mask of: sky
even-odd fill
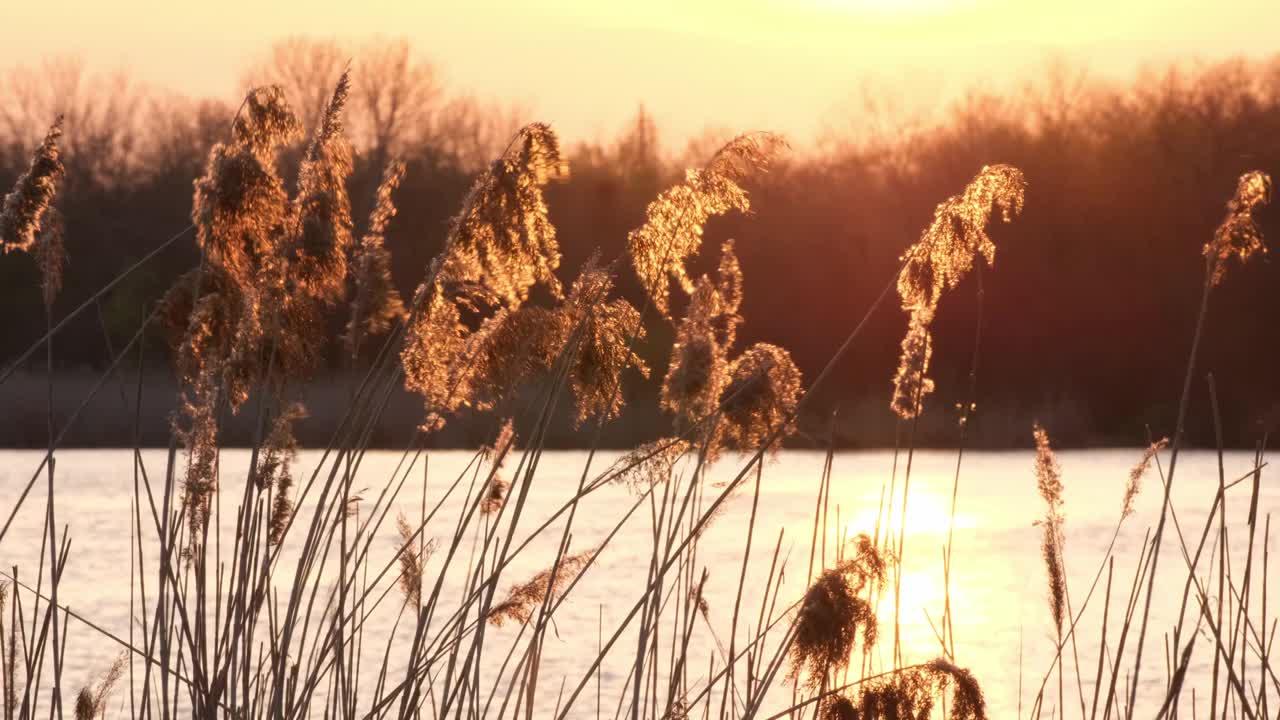
[[[1075,0],[1069,3],[1026,0],[656,0],[623,3],[612,0],[545,0],[521,3],[490,0],[225,0],[195,4],[186,0],[62,0],[56,4],[9,2],[0,32],[0,67],[56,56],[76,56],[96,70],[125,70],[143,82],[190,95],[236,96],[244,70],[278,38],[297,34],[361,41],[377,36],[404,37],[441,69],[448,90],[519,107],[556,127],[569,140],[595,140],[615,136],[642,102],[655,117],[665,138],[689,138],[706,131],[773,129],[804,142],[858,114],[868,92],[897,106],[931,111],[969,89],[1015,90],[1050,64],[1065,62],[1096,77],[1124,79],[1144,65],[1213,60],[1238,55],[1263,58],[1280,50],[1277,0]]]

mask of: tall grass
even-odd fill
[[[341,122],[350,82],[344,74],[301,155],[295,188],[287,187],[280,165],[303,131],[278,87],[251,90],[195,186],[191,221],[201,261],[177,281],[103,376],[115,376],[153,321],[168,327],[182,399],[163,468],[149,467],[134,444],[129,635],[118,637],[71,610],[57,590],[69,556],[69,529],[58,526],[55,450],[78,411],[56,428],[50,402],[48,451],[0,530],[0,542],[37,542],[8,535],[12,522],[41,473],[49,485],[39,568],[9,571],[0,598],[0,664],[6,720],[62,713],[67,619],[74,618],[125,652],[73,697],[76,720],[106,716],[114,686],[125,683],[130,715],[139,718],[422,718],[582,716],[603,711],[601,676],[606,661],[627,667],[615,717],[986,718],[980,679],[959,665],[951,600],[952,534],[943,551],[945,598],[937,659],[907,658],[899,632],[915,424],[933,387],[930,327],[942,296],[996,255],[986,228],[996,209],[1011,221],[1022,205],[1027,182],[1016,168],[994,164],[938,207],[933,221],[820,373],[807,384],[786,349],[767,343],[738,346],[745,280],[730,241],[721,247],[716,271],[695,277],[691,265],[709,217],[749,208],[748,186],[779,162],[786,143],[769,134],[741,135],[656,198],[617,256],[594,256],[565,287],[559,278],[561,256],[543,192],[569,171],[549,125],[527,125],[479,177],[408,303],[394,290],[381,237],[394,217],[403,164],[389,162],[366,227],[358,228],[345,187],[353,165]],[[1165,488],[1162,511],[1123,608],[1111,608],[1114,538],[1082,603],[1072,607],[1063,530],[1064,484],[1045,429],[1036,426],[1036,478],[1047,506],[1041,529],[1056,653],[1030,714],[1133,717],[1177,714],[1194,651],[1214,654],[1211,714],[1265,718],[1272,672],[1266,602],[1268,516],[1262,541],[1263,606],[1250,608],[1262,444],[1254,466],[1244,573],[1225,565],[1227,479],[1222,475],[1208,520],[1193,551],[1169,500],[1210,291],[1222,281],[1227,258],[1247,259],[1264,247],[1251,214],[1270,195],[1267,175],[1245,175],[1221,229],[1207,246],[1204,294],[1165,472],[1159,461],[1166,444],[1154,442],[1130,476],[1120,522],[1131,515],[1141,479],[1155,463]],[[804,593],[782,595],[787,563],[779,534],[766,575],[748,578],[755,547],[764,463],[805,420],[811,399],[895,289],[910,317],[891,407],[907,432],[900,498],[894,476],[874,534],[828,541],[834,448],[829,446],[816,499]],[[598,628],[597,646],[576,648],[588,669],[578,677],[551,677],[542,666],[549,631],[583,578],[614,552],[620,532],[647,520],[648,543],[627,596],[614,597],[621,622]],[[3,208],[2,247],[32,254],[43,269],[48,331],[25,356],[45,347],[50,395],[57,324],[51,314],[61,240],[42,228],[60,177],[56,124]],[[344,362],[368,365],[310,475],[298,476],[293,424],[306,415],[295,388],[317,365],[332,319],[344,320]],[[675,432],[606,466],[595,455],[602,427],[627,411],[627,378],[652,373],[635,349],[653,323],[671,323],[675,339],[659,396]],[[1177,529],[1183,601],[1162,705],[1139,708],[1139,678],[1166,519]],[[707,603],[706,529],[749,484],[753,495],[732,610]],[[530,504],[550,492],[541,470],[547,434],[566,407],[588,451],[574,489],[541,524],[531,527]],[[455,477],[429,477],[425,442],[463,408],[493,413],[495,438]],[[365,464],[373,429],[398,384],[420,395],[424,411],[389,478],[371,478]],[[590,548],[574,537],[583,500],[615,484],[631,492],[604,539]],[[1108,569],[1095,678],[1084,680],[1074,638],[1104,567]],[[250,417],[255,431],[247,468],[224,463],[220,432],[237,415]],[[1201,580],[1199,560],[1216,518],[1217,513],[1217,594]],[[893,660],[880,660],[880,609],[893,587]],[[615,276],[633,270],[647,295],[640,309],[615,294]],[[531,577],[510,576],[539,540],[554,549]],[[413,496],[410,478],[420,465],[423,476],[418,516],[393,512]],[[382,609],[397,617],[386,636],[373,637],[369,619]],[[705,632],[716,641],[711,657],[690,657],[694,637]],[[975,395],[982,324],[978,324],[969,378]],[[1070,646],[1078,704],[1068,696],[1065,651]],[[714,465],[737,467],[723,485],[707,480]],[[1056,669],[1057,705],[1047,711],[1045,686]],[[954,465],[953,524],[962,470],[963,450]],[[750,586],[764,587],[758,611],[744,603]],[[957,430],[961,438],[977,407],[971,397]],[[375,563],[377,545],[394,542],[394,557]],[[137,438],[141,380],[132,409]]]

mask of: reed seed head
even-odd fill
[[[938,658],[929,663],[929,669],[940,683],[950,683],[954,685],[952,696],[950,720],[986,720],[986,708],[984,694],[977,680],[968,669],[958,667],[945,658]]]
[[[680,438],[661,438],[661,439],[640,445],[617,460],[607,474],[612,476],[613,481],[625,484],[637,491],[643,491],[669,480],[677,463],[692,447],[689,442]]]
[[[417,533],[403,514],[397,516],[397,531],[399,546],[398,560],[401,568],[399,583],[407,602],[415,609],[421,606],[425,562],[434,550],[434,539],[423,546],[422,552],[419,551],[419,543],[417,539]]]
[[[1127,518],[1133,514],[1135,501],[1141,489],[1142,479],[1148,471],[1152,462],[1160,451],[1168,447],[1169,438],[1163,438],[1148,446],[1139,462],[1132,468],[1129,474],[1122,503],[1122,518]]]
[[[392,196],[404,177],[405,167],[401,160],[393,160],[385,169],[375,197],[375,205],[370,217],[368,230],[356,248],[352,271],[354,289],[349,318],[343,338],[349,354],[355,355],[361,337],[378,335],[387,332],[395,321],[403,319],[406,314],[403,302],[391,276],[391,256],[385,245],[385,232],[390,221],[397,212]]]
[[[500,473],[515,445],[516,439],[513,422],[508,418],[503,424],[493,444],[482,448],[481,453],[484,458],[492,460],[495,464],[491,474],[491,479],[480,504],[481,515],[491,515],[499,511],[505,503],[510,489],[510,482],[502,477]]]
[[[75,707],[75,720],[92,720],[105,716],[107,698],[121,678],[126,667],[127,653],[122,653],[115,660],[98,678],[96,682],[82,687],[76,696]]]
[[[283,89],[278,85],[269,85],[254,88],[247,94],[242,107],[233,122],[232,135],[234,142],[257,152],[272,152],[275,147],[292,142],[300,135],[302,128],[297,118],[285,98]]]
[[[55,121],[33,154],[28,168],[18,179],[12,190],[5,196],[0,212],[0,248],[6,253],[14,251],[33,251],[44,228],[45,216],[49,213],[60,182],[65,174],[59,143],[63,132],[62,127],[63,120],[60,115]]]
[[[1039,521],[1042,531],[1041,552],[1046,566],[1048,585],[1048,597],[1051,616],[1060,639],[1065,619],[1066,589],[1066,579],[1063,564],[1063,484],[1061,478],[1061,470],[1051,447],[1047,431],[1037,423],[1032,427],[1036,446],[1035,472],[1038,491],[1047,504],[1044,518]]]
[[[1271,200],[1272,180],[1267,173],[1255,170],[1244,174],[1238,179],[1236,191],[1227,204],[1226,216],[1215,231],[1213,239],[1204,246],[1203,254],[1211,264],[1213,286],[1220,284],[1226,273],[1227,261],[1234,256],[1243,264],[1256,254],[1266,254],[1267,250],[1260,228],[1255,217],[1257,210]]]
[[[948,198],[937,206],[931,223],[919,240],[902,256],[905,265],[898,281],[898,290],[904,309],[935,308],[943,291],[952,288],[972,270],[976,257],[981,256],[989,266],[994,263],[996,247],[986,231],[992,213],[998,210],[1006,223],[1021,212],[1025,196],[1026,182],[1022,172],[1013,166],[1000,164],[984,167],[959,195]]]
[[[549,219],[542,188],[552,180],[568,177],[567,163],[561,156],[559,140],[547,124],[535,123],[521,129],[514,138],[509,149],[476,179],[460,212],[451,222],[447,248],[453,280],[480,281],[508,306],[515,307],[522,303],[535,283],[544,283],[556,297],[562,291],[554,273],[561,260],[554,226]]]
[[[794,416],[801,392],[802,375],[785,349],[766,343],[757,343],[746,350],[733,362],[729,381],[724,390],[721,405],[724,415],[724,439],[731,446],[743,451],[754,450],[767,441],[774,432],[782,428],[788,429],[768,448],[774,453],[780,448],[782,438],[794,430]]]
[[[501,626],[510,620],[526,625],[542,603],[547,600],[549,591],[552,599],[561,594],[564,589],[594,558],[599,549],[592,549],[575,555],[565,555],[561,557],[558,565],[543,570],[524,583],[512,587],[503,601],[494,605],[489,612],[488,621],[495,626]]]
[[[351,147],[343,135],[342,115],[349,88],[349,75],[344,71],[299,168],[297,196],[291,209],[294,236],[289,245],[289,260],[295,284],[301,291],[327,304],[334,304],[344,291],[347,272],[347,257],[351,249],[353,224],[346,183],[353,169]]]
[[[920,412],[923,398],[932,392],[935,384],[927,376],[932,349],[930,327],[943,292],[952,288],[972,270],[976,258],[981,256],[989,266],[994,263],[996,247],[986,231],[991,215],[998,210],[1006,223],[1022,210],[1027,182],[1020,170],[1009,165],[985,166],[959,195],[948,198],[937,206],[932,222],[919,239],[902,257],[904,265],[896,283],[902,307],[911,317],[902,345],[899,364],[894,380],[894,392],[890,408],[903,419],[915,418]]]
[[[792,664],[790,678],[797,681],[803,674],[813,688],[819,687],[828,673],[842,671],[851,660],[856,640],[860,631],[866,647],[874,646],[877,636],[877,619],[874,608],[862,595],[869,589],[878,589],[884,585],[887,560],[864,533],[854,541],[854,550],[848,560],[822,573],[809,588],[801,602],[790,652]]]
[[[570,288],[564,307],[564,331],[574,350],[570,381],[575,400],[575,422],[579,426],[590,418],[606,421],[618,417],[625,406],[622,382],[622,373],[633,369],[644,378],[649,378],[649,366],[633,349],[634,345],[644,340],[645,334],[638,311],[623,298],[607,299],[614,282],[606,270],[598,266],[593,256]]]
[[[916,418],[922,410],[924,398],[933,392],[935,385],[933,380],[927,376],[932,356],[931,311],[924,309],[916,309],[911,312],[908,330],[901,343],[900,361],[894,377],[894,391],[891,402],[891,409],[902,419]]]
[[[786,143],[777,136],[765,132],[740,136],[723,146],[703,169],[687,169],[684,182],[662,192],[647,208],[644,224],[627,235],[628,251],[639,278],[659,312],[670,319],[670,281],[675,280],[686,293],[693,293],[695,284],[688,275],[685,263],[699,251],[705,225],[710,218],[735,210],[746,212],[750,207],[747,193],[739,183],[751,175],[764,170]]]
[[[274,489],[272,508],[268,523],[268,540],[270,545],[277,545],[282,541],[294,509],[291,493],[295,480],[291,466],[296,462],[298,445],[292,430],[294,422],[307,416],[306,408],[300,403],[290,403],[275,417],[263,445],[254,479],[259,490]]]

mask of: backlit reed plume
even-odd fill
[[[675,416],[677,432],[684,433],[710,417],[717,409],[730,378],[729,352],[736,336],[736,328],[740,324],[739,305],[742,295],[742,275],[736,259],[722,263],[715,279],[705,276],[699,278],[694,288],[686,314],[678,326],[670,364],[661,389],[660,406]],[[707,424],[697,440],[708,447],[709,455],[714,457],[718,438],[718,423]],[[733,257],[732,242],[726,244],[721,255]]]
[[[297,133],[297,124],[278,87],[251,90],[235,121],[231,140],[211,148],[205,175],[194,182],[192,218],[197,230],[197,242],[204,252],[202,267],[178,280],[162,301],[171,325],[183,327],[174,360],[185,387],[178,416],[174,418],[174,430],[183,441],[189,457],[182,498],[189,517],[192,542],[196,542],[207,519],[210,498],[216,487],[217,415],[224,403],[233,411],[243,403],[261,372],[263,295],[274,288],[277,296],[265,305],[277,310],[284,300],[282,260],[278,250],[287,215],[288,197],[274,166],[279,147]]]
[[[1041,552],[1046,565],[1048,584],[1048,592],[1051,614],[1059,640],[1062,636],[1065,608],[1066,583],[1063,565],[1063,487],[1060,468],[1050,444],[1050,439],[1043,427],[1036,423],[1033,430],[1036,447],[1035,474],[1039,493],[1046,503],[1045,517],[1038,522],[1042,530]]]
[[[861,708],[848,697],[841,694],[834,694],[826,697],[820,702],[817,717],[821,720],[862,720]]]
[[[515,446],[516,437],[512,421],[509,419],[504,422],[493,444],[482,449],[483,456],[495,463],[490,480],[480,504],[481,515],[491,515],[499,511],[505,504],[511,483],[500,474],[502,469]]]
[[[954,687],[952,694],[950,720],[986,720],[986,706],[983,691],[973,674],[967,669],[958,667],[945,658],[939,657],[930,662],[927,669],[940,683],[951,683]]]
[[[544,364],[546,339],[554,338],[560,323],[549,310],[525,312],[521,306],[533,284],[541,282],[558,298],[563,292],[554,274],[561,257],[541,190],[550,180],[567,174],[567,164],[561,159],[558,140],[546,124],[533,124],[521,129],[506,152],[476,179],[460,213],[452,220],[444,250],[430,265],[427,276],[415,293],[414,310],[401,353],[406,388],[423,396],[426,412],[425,429],[439,429],[448,413],[466,405],[486,409],[511,388],[506,382],[525,378],[526,363]],[[497,306],[498,312],[482,321],[476,331],[463,322],[463,311],[475,316]],[[507,352],[513,342],[530,346],[531,358]],[[498,392],[483,396],[486,388],[499,387]],[[524,331],[537,330],[536,337]]]
[[[1132,468],[1129,474],[1122,503],[1122,518],[1126,518],[1133,514],[1135,501],[1141,489],[1141,482],[1157,453],[1168,447],[1169,438],[1163,438],[1148,446],[1139,462]]]
[[[982,690],[970,671],[956,666],[944,658],[939,658],[923,665],[903,669],[886,676],[862,684],[855,700],[853,696],[834,695],[823,702],[818,716],[824,720],[858,720],[899,718],[910,719],[932,717],[937,697],[951,689],[949,713],[944,716],[950,720],[986,720],[986,707]]]
[[[795,635],[789,651],[792,663],[790,678],[797,682],[803,674],[812,688],[820,687],[829,673],[843,671],[852,659],[856,640],[860,632],[866,648],[875,645],[878,627],[874,608],[863,596],[868,589],[880,589],[885,582],[887,561],[868,536],[862,533],[852,542],[854,549],[847,560],[823,573],[817,578],[804,595],[795,625]]]
[[[455,280],[480,281],[508,306],[517,306],[526,299],[529,288],[536,283],[543,283],[557,296],[561,287],[554,273],[561,260],[554,226],[550,222],[542,190],[550,180],[567,178],[568,167],[560,152],[559,140],[547,124],[535,123],[520,129],[505,154],[477,177],[465,201],[462,212],[451,220],[447,250],[450,256],[446,267]]]
[[[575,401],[575,421],[579,426],[590,417],[604,421],[619,417],[625,405],[622,383],[622,374],[632,368],[645,379],[649,377],[649,366],[632,348],[646,337],[638,311],[627,301],[621,298],[607,299],[614,283],[612,277],[591,258],[571,287],[562,311],[564,327],[574,354],[570,366],[570,382]]]
[[[223,268],[239,286],[251,285],[269,270],[279,274],[279,244],[286,224],[289,207],[287,192],[275,166],[279,149],[297,137],[300,127],[278,86],[252,89],[235,121],[231,140],[211,147],[205,174],[195,182],[192,218],[197,230],[197,242],[211,261]]]
[[[1252,171],[1244,174],[1239,178],[1234,196],[1228,201],[1226,216],[1217,228],[1211,241],[1204,246],[1203,253],[1211,264],[1213,286],[1219,284],[1225,276],[1228,259],[1235,257],[1242,263],[1246,262],[1255,254],[1265,254],[1267,250],[1255,214],[1258,209],[1269,202],[1273,183],[1269,175],[1260,171]]]
[[[417,534],[404,515],[399,514],[396,521],[399,550],[398,560],[401,570],[398,580],[401,590],[410,606],[416,608],[421,605],[421,596],[425,563],[434,549],[434,541],[425,544],[420,553]]]
[[[122,676],[126,666],[127,654],[122,653],[97,680],[94,684],[83,686],[77,695],[75,703],[75,720],[92,720],[105,716],[106,702],[111,692]]]
[[[773,158],[786,144],[779,136],[768,133],[752,133],[735,138],[722,147],[702,169],[687,169],[684,182],[662,192],[647,208],[645,223],[629,233],[627,241],[629,253],[638,276],[658,311],[670,319],[670,283],[673,278],[689,295],[695,291],[695,282],[687,275],[686,262],[698,252],[706,222],[711,218],[735,210],[746,212],[749,208],[748,196],[740,184],[748,176],[768,168]]]
[[[930,328],[937,306],[943,292],[952,288],[972,270],[976,258],[981,256],[989,266],[994,263],[996,247],[986,231],[991,216],[998,208],[1004,221],[1008,222],[1022,210],[1026,185],[1022,172],[1009,165],[985,166],[959,195],[950,197],[937,206],[931,223],[919,239],[902,257],[904,265],[896,283],[902,308],[911,315],[907,334],[903,341],[899,365],[894,378],[894,393],[890,408],[902,418],[909,419],[919,414],[924,399],[933,389],[933,382],[927,377],[932,347]]]
[[[291,491],[295,481],[291,465],[296,461],[298,446],[292,428],[295,421],[306,417],[307,412],[301,403],[292,403],[286,407],[274,418],[270,431],[264,441],[254,479],[259,490],[272,489],[274,493],[268,527],[269,544],[278,544],[282,539],[294,507]]]
[[[50,211],[52,202],[65,171],[61,158],[59,143],[62,133],[62,118],[58,117],[32,156],[29,168],[18,179],[13,189],[5,197],[0,212],[0,247],[5,253],[13,251],[32,251],[41,232],[46,214]]]
[[[406,389],[421,394],[426,408],[426,415],[423,425],[424,430],[439,429],[444,423],[444,414],[462,405],[467,398],[457,392],[457,383],[453,380],[456,370],[455,365],[466,347],[469,330],[462,323],[457,300],[446,296],[441,286],[437,285],[429,288],[419,288],[419,293],[425,297],[416,303],[420,308],[413,316],[401,354]]]
[[[894,391],[891,401],[891,408],[900,418],[909,419],[919,414],[923,401],[935,388],[935,382],[927,376],[932,356],[931,313],[924,310],[911,311],[907,332],[901,343],[900,361],[894,377]]]
[[[607,474],[616,482],[625,484],[638,491],[644,491],[655,485],[666,482],[671,476],[676,464],[691,448],[691,443],[680,438],[661,438],[654,441],[642,444],[618,459]]]
[[[290,264],[296,287],[309,296],[329,304],[336,302],[344,292],[347,273],[347,257],[351,249],[353,224],[346,182],[353,169],[351,148],[343,134],[342,114],[349,94],[349,72],[343,72],[300,165],[297,191],[292,210],[295,236],[290,244]]]
[[[349,318],[343,338],[349,354],[355,355],[361,338],[382,334],[390,328],[393,322],[404,317],[405,310],[401,297],[392,280],[390,269],[391,257],[385,246],[385,233],[390,221],[397,212],[392,196],[402,181],[405,171],[404,162],[395,159],[386,166],[376,193],[367,231],[356,248],[352,270],[354,290]]]
[[[722,405],[724,417],[723,438],[731,446],[743,451],[758,449],[778,428],[793,428],[794,414],[801,391],[801,373],[786,350],[768,343],[757,343],[746,350],[733,362],[729,381],[723,393]],[[781,446],[780,434],[769,450],[776,451]]]
[[[488,619],[492,625],[501,626],[509,620],[522,624],[528,623],[537,609],[547,599],[549,591],[552,598],[560,594],[569,582],[575,578],[595,556],[597,549],[591,549],[575,555],[564,555],[554,568],[546,568],[535,575],[529,580],[510,589],[505,599],[491,608]]]

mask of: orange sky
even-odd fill
[[[1142,63],[1264,55],[1280,50],[1280,11],[1275,0],[1077,0],[1069,3],[1032,0],[657,0],[629,3],[600,0],[545,0],[541,2],[398,0],[216,0],[197,4],[184,0],[65,0],[59,3],[10,2],[0,34],[0,67],[53,54],[77,54],[96,68],[125,68],[144,80],[192,94],[234,95],[243,68],[280,35],[299,34],[363,39],[375,34],[404,36],[442,67],[449,89],[520,105],[554,123],[569,140],[611,137],[642,100],[657,118],[665,137],[674,141],[708,128],[779,130],[804,143],[858,106],[859,88],[889,89],[900,104],[929,107],[969,86],[1013,87],[1054,59],[1065,59],[1101,76],[1124,76]]]

